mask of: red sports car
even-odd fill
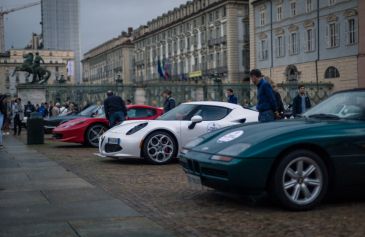
[[[69,121],[60,125],[53,130],[53,139],[64,142],[77,143],[98,147],[99,138],[104,132],[108,130],[109,126],[108,120],[105,117],[104,110],[101,105],[96,114],[93,118],[77,118]],[[128,105],[128,111],[127,120],[153,120],[157,118],[163,114],[163,109],[145,105]]]

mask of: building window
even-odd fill
[[[327,33],[326,31],[327,40],[327,44],[328,48],[332,48],[340,46],[339,45],[339,24],[337,23],[330,23],[327,27]]]
[[[261,39],[259,46],[260,47],[259,50],[259,60],[267,60],[268,58],[268,44],[266,39],[262,40]]]
[[[290,8],[291,16],[296,16],[297,12],[296,11],[296,2],[294,1],[290,3]]]
[[[209,15],[209,22],[213,22],[213,12],[210,12]]]
[[[328,0],[330,6],[336,4],[336,0]]]
[[[306,32],[304,44],[304,51],[307,52],[311,52],[315,50],[315,44],[314,29],[307,29]]]
[[[201,18],[201,24],[204,25],[205,25],[205,18],[204,14]]]
[[[306,12],[308,13],[312,11],[313,9],[313,1],[311,0],[306,0]]]
[[[215,19],[219,19],[219,10],[216,10],[215,15]]]
[[[266,19],[266,15],[265,11],[261,11],[260,14],[260,25],[263,26],[264,26],[266,22],[265,19],[266,21],[265,17]]]
[[[338,69],[335,67],[331,66],[327,68],[325,72],[325,77],[326,79],[339,78],[340,76]]]
[[[224,5],[223,10],[222,16],[225,17],[226,17],[226,5],[225,7]]]
[[[357,29],[356,20],[354,19],[349,19],[347,22],[347,27],[346,31],[347,39],[347,44],[349,45],[358,43],[357,42]]]
[[[276,57],[281,57],[285,56],[285,49],[284,40],[284,36],[281,35],[276,38]]]
[[[223,32],[223,36],[226,36],[227,34],[227,25],[228,24],[224,23],[222,25]]]
[[[295,55],[299,53],[299,41],[298,32],[293,32],[295,33],[291,33],[289,39],[289,55]]]
[[[277,13],[276,18],[277,16],[277,21],[281,21],[282,19],[282,6],[281,5],[277,7]]]

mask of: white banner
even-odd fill
[[[68,76],[72,76],[73,78],[74,74],[74,61],[71,60],[67,62],[67,74]]]

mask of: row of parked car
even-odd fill
[[[109,130],[101,108],[90,114],[89,118],[77,118],[62,124],[53,130],[54,136],[61,141],[87,143],[99,148],[98,156],[116,158],[143,158],[154,164],[165,164],[178,157],[192,187],[200,188],[205,186],[223,191],[251,194],[267,193],[285,207],[294,210],[308,210],[320,203],[329,193],[340,194],[345,189],[362,190],[365,184],[365,90],[358,89],[336,93],[304,114],[298,119],[290,119],[267,123],[257,123],[258,112],[237,105],[220,102],[193,102],[185,103],[164,114],[159,108],[139,105],[128,106],[128,120]],[[143,108],[145,112],[135,112]]]

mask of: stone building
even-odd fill
[[[145,25],[140,27],[134,31],[135,58],[134,71],[137,83],[142,82],[148,84],[162,80],[171,81],[203,81],[209,84],[218,78],[223,84],[230,83],[241,83],[248,77],[249,59],[248,1],[244,0],[192,0],[150,21]]]
[[[51,85],[60,83],[73,84],[75,83],[74,64],[74,52],[72,51],[41,50],[27,49],[12,49],[6,53],[0,55],[0,94],[4,93],[9,94],[13,96],[17,96],[17,86],[22,83],[31,82],[33,76],[27,77],[28,73],[19,71],[12,76],[13,72],[16,67],[20,67],[24,61],[23,56],[29,53],[34,53],[39,52],[39,54],[44,60],[45,64],[42,64],[42,68],[43,67],[51,72],[51,77],[48,79],[47,84]]]
[[[129,84],[133,81],[133,67],[134,47],[131,41],[132,28],[130,28],[128,32],[124,32],[118,37],[112,39],[96,47],[85,53],[82,61],[83,69],[83,83],[86,84],[118,83],[117,82]]]
[[[359,4],[364,4],[364,1],[356,0],[251,0],[250,23],[250,47],[251,51],[250,60],[251,68],[260,68],[264,74],[272,78],[276,83],[287,84],[309,83],[331,92],[345,89],[356,88],[360,86],[361,76],[358,72],[359,68],[358,59],[360,54],[360,45],[364,43],[365,37],[359,37],[359,29],[363,28],[364,20],[359,22],[359,16],[365,12],[359,12]]]

